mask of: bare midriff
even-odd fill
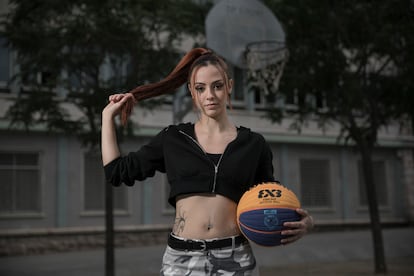
[[[176,209],[176,214],[173,229],[173,233],[177,236],[189,239],[209,239],[229,237],[240,234],[236,219],[237,204],[233,201],[223,196],[216,194],[190,194],[192,195],[181,196],[177,198]]]

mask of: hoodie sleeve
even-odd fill
[[[138,151],[129,153],[128,155],[119,157],[104,166],[104,170],[107,181],[116,187],[123,183],[129,186],[132,186],[136,180],[141,181],[149,177],[154,176],[156,171],[165,172],[165,165],[164,160],[163,145],[167,129],[164,129],[158,134],[147,144],[141,147]]]
[[[273,155],[269,145],[263,138],[263,144],[259,162],[256,173],[255,178],[255,182],[256,184],[266,182],[273,182],[275,181],[274,176],[274,170],[272,161],[273,159]]]

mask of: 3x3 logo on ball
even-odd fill
[[[264,190],[259,190],[258,194],[258,198],[267,198],[269,197],[274,198],[281,197],[282,195],[282,191],[278,189],[262,189]]]

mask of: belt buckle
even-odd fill
[[[200,247],[201,245],[201,250],[204,251],[208,250],[207,249],[207,242],[204,240],[200,240],[201,244]]]

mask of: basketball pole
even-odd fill
[[[105,276],[115,276],[114,257],[114,229],[113,206],[113,189],[111,183],[105,180]]]

